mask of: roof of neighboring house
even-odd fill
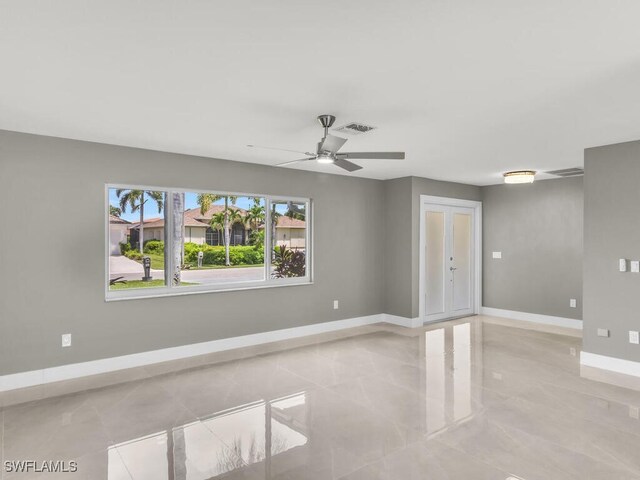
[[[213,204],[203,215],[200,211],[200,208],[196,208],[185,210],[185,218],[192,218],[199,221],[204,222],[208,225],[212,219],[213,215],[220,213],[224,211],[224,206],[222,205]],[[238,210],[240,215],[245,216],[247,212],[246,210],[241,208],[230,205],[229,208],[231,209]]]
[[[109,223],[112,224],[120,224],[127,225],[131,223],[131,222],[128,221],[114,215],[110,214],[109,217]]]
[[[222,212],[225,208],[221,205],[213,205],[203,214],[200,213],[200,209],[196,208],[185,210],[184,215],[184,227],[197,227],[208,228],[213,215]],[[299,220],[282,215],[278,219],[277,228],[305,228],[307,223],[303,220]],[[144,228],[160,228],[164,227],[164,218],[158,217],[148,219],[144,221]],[[235,207],[230,207],[238,210],[242,216],[246,215],[247,211],[243,209]],[[130,228],[139,228],[139,223],[132,224]]]
[[[285,215],[283,215],[278,218],[276,228],[306,228],[306,221],[289,217]]]

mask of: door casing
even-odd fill
[[[419,224],[419,317],[422,322],[427,322],[425,312],[426,308],[425,289],[426,285],[425,270],[426,265],[425,250],[426,242],[425,227],[425,215],[428,205],[440,205],[450,207],[464,207],[474,209],[474,223],[473,236],[474,260],[473,264],[474,272],[472,280],[473,296],[473,313],[477,315],[480,311],[482,298],[482,202],[462,199],[424,195],[420,195]],[[446,320],[445,318],[428,319],[431,323],[437,321]]]

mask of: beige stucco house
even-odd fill
[[[223,211],[224,207],[220,205],[212,205],[206,213],[202,214],[199,208],[185,210],[184,217],[184,228],[185,242],[213,245],[224,245],[223,233],[219,230],[215,230],[210,227],[211,218],[216,214]],[[305,248],[305,241],[306,221],[295,219],[285,216],[280,216],[276,228],[276,245],[284,245],[290,248]],[[156,218],[144,221],[144,240],[164,240],[164,218]],[[240,222],[233,224],[230,245],[243,245],[248,243],[249,235],[251,231],[250,227]],[[137,243],[139,223],[130,225],[131,240],[133,244]],[[246,209],[236,208],[242,216],[246,215]]]
[[[109,217],[109,251],[111,256],[117,256],[121,254],[120,247],[120,243],[127,243],[129,229],[132,224],[128,221],[110,214]]]

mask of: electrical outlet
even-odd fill
[[[626,259],[619,259],[619,271],[622,272],[626,272],[627,270],[627,266],[628,260]]]
[[[630,269],[632,273],[640,273],[640,261],[636,261],[632,260],[630,263]]]
[[[609,329],[599,328],[597,330],[597,335],[600,337],[609,337]]]
[[[575,299],[570,299],[570,307],[572,308],[576,308],[577,306],[577,300]]]
[[[338,300],[334,300],[333,304],[333,308],[336,310],[339,309],[339,302]]]
[[[72,338],[71,334],[62,334],[62,339],[61,337],[62,343],[62,347],[70,347],[72,343]]]
[[[639,420],[640,420],[640,407],[634,406],[629,406],[629,416],[634,419]]]
[[[577,355],[577,351],[576,348],[572,347],[570,347],[570,355],[575,357]]]
[[[503,375],[500,373],[496,372],[492,372],[492,377],[497,380],[501,381],[503,379]]]
[[[501,259],[502,257],[502,253],[499,251],[496,251],[492,252],[492,258],[495,259]]]
[[[629,342],[632,344],[640,344],[640,332],[636,331],[629,331]]]

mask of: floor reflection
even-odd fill
[[[368,327],[353,335],[321,343],[201,367],[1,410],[0,448],[6,461],[28,458],[56,458],[78,461],[78,479],[157,480],[239,478],[249,480],[369,480],[468,478],[510,480],[548,478],[605,480],[618,479],[640,480],[640,432],[637,421],[640,404],[639,392],[583,379],[579,375],[580,339],[531,331],[494,323],[490,318],[474,317],[412,329],[381,325]]]
[[[233,471],[241,470],[255,464],[264,463],[265,475],[269,479],[272,458],[295,448],[304,446],[308,443],[306,427],[294,419],[304,418],[306,406],[306,394],[303,392],[269,401],[259,401],[216,413],[206,418],[162,432],[118,444],[109,448],[109,480],[128,478],[119,462],[121,458],[133,478],[148,480],[175,479],[202,480],[221,476]]]
[[[425,369],[424,393],[426,398],[426,435],[438,434],[452,425],[469,418],[473,412],[472,404],[477,409],[482,408],[481,377],[482,341],[481,343],[482,330],[479,323],[464,322],[426,331],[423,336],[424,348],[423,358]],[[474,359],[472,370],[472,351]],[[476,381],[472,382],[473,374]]]
[[[273,458],[298,448],[298,453],[286,461],[287,468],[293,470],[303,467],[311,454],[306,455],[301,450],[308,446],[311,434],[308,422],[307,391],[294,394],[270,400],[260,400],[215,413],[196,421],[165,431],[117,444],[109,448],[109,480],[124,479],[120,458],[133,478],[155,480],[182,478],[190,480],[210,479],[243,470],[260,471],[260,478],[272,478]],[[472,378],[479,371],[482,345],[480,324],[466,321],[428,330],[410,340],[416,344],[421,357],[423,373],[417,387],[418,398],[424,398],[423,412],[415,418],[424,425],[411,425],[427,437],[440,434],[448,428],[470,418],[474,410],[481,407],[481,393],[473,389],[482,382]]]

